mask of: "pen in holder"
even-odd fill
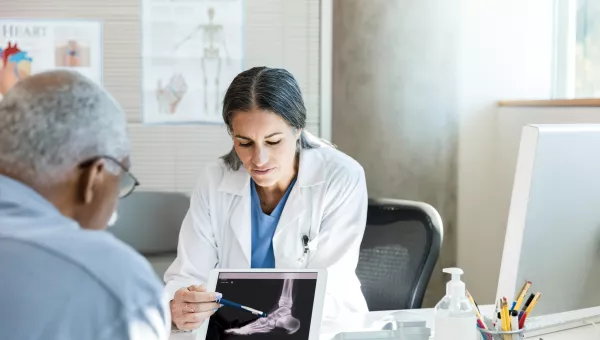
[[[516,319],[518,313],[513,311],[510,316],[515,316],[511,323],[515,325],[515,327],[509,327],[508,325],[502,326],[503,324],[500,317],[502,313],[498,313],[498,319],[494,321],[486,317],[484,319],[484,323],[478,322],[477,327],[478,332],[477,332],[479,340],[520,340],[524,338],[525,327],[519,327]],[[482,324],[484,324],[486,328],[482,328]],[[493,323],[496,322],[497,326]]]
[[[466,293],[470,301],[475,307],[475,311],[477,318],[477,327],[478,339],[483,340],[519,340],[524,339],[525,326],[528,318],[540,297],[542,293],[531,294],[528,299],[525,299],[526,294],[531,286],[531,282],[527,281],[521,289],[513,302],[510,304],[506,297],[500,298],[495,306],[492,319],[482,316],[476,303],[468,291]]]
[[[520,294],[519,298],[512,304],[509,310],[509,304],[506,298],[499,299],[498,303],[495,310],[498,311],[493,315],[495,319],[484,318],[482,322],[478,322],[479,339],[484,340],[519,340],[524,339],[524,335],[527,319],[541,295],[539,292],[530,296],[522,307],[521,305],[524,300],[524,294]],[[520,306],[522,311],[517,310]],[[530,285],[529,281],[526,285]]]
[[[477,326],[478,332],[478,340],[519,340],[524,339],[525,328],[513,331],[502,331],[482,329]]]

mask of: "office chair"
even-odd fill
[[[188,210],[190,201],[187,195],[176,192],[160,192],[136,191],[119,202],[118,211],[118,219],[115,225],[107,230],[121,240],[130,245],[148,259],[154,268],[158,276],[162,276],[176,256],[179,232],[183,220]]]
[[[389,199],[369,199],[366,229],[361,246],[359,260],[356,273],[362,283],[362,290],[371,311],[386,310],[411,309],[420,308],[426,288],[439,255],[443,237],[443,230],[441,217],[433,207],[423,202]]]

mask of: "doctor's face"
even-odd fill
[[[285,120],[278,115],[264,110],[254,110],[246,112],[237,112],[233,115],[232,124],[233,139],[235,150],[242,163],[257,185],[264,187],[274,186],[292,179],[296,171],[296,144],[301,132],[289,126]]]

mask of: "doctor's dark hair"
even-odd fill
[[[225,95],[223,103],[223,119],[231,136],[233,134],[232,119],[235,112],[246,112],[256,109],[270,111],[284,119],[289,126],[297,130],[305,128],[307,111],[305,107],[300,88],[293,75],[284,69],[261,67],[254,67],[239,74],[234,78]],[[316,148],[322,145],[317,142],[309,140],[309,133],[302,129],[297,145],[297,150]],[[238,170],[242,164],[234,148],[222,158],[231,170]]]

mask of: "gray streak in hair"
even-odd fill
[[[235,112],[246,112],[256,109],[269,111],[278,115],[286,121],[289,126],[297,130],[304,129],[306,125],[306,117],[307,113],[299,86],[294,77],[287,70],[264,67],[254,67],[237,75],[230,85],[225,95],[223,103],[223,118],[230,134],[232,134],[232,119]],[[307,149],[316,148],[329,143],[318,141],[315,136],[310,136],[308,132],[303,130],[298,142],[298,149]],[[229,168],[233,170],[238,170],[242,163],[233,147],[230,152],[222,157]]]

